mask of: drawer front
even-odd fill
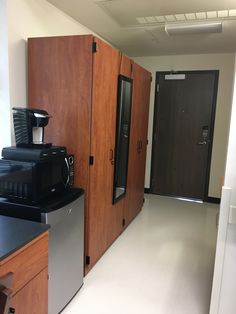
[[[18,251],[11,256],[2,261],[0,267],[0,277],[8,273],[13,273],[12,295],[13,295],[29,282],[33,278],[45,268],[48,266],[48,233],[46,233],[34,240]]]
[[[48,269],[46,268],[42,271],[33,279],[22,289],[14,295],[11,301],[11,306],[15,311],[16,314],[48,314],[48,282],[47,278],[48,274]]]

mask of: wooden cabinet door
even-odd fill
[[[145,177],[146,159],[148,131],[149,108],[150,96],[151,74],[140,66],[134,63],[134,83],[136,87],[134,96],[138,104],[139,110],[140,129],[139,130],[139,140],[138,161],[139,165],[138,170],[137,190],[138,196],[137,195],[138,208],[141,209],[143,203],[144,191]]]
[[[11,300],[11,308],[15,309],[16,314],[48,314],[48,269],[46,268],[41,272],[25,286],[19,291],[15,294]]]
[[[28,43],[28,102],[30,107],[45,109],[52,117],[45,129],[45,142],[51,142],[55,145],[66,146],[68,153],[74,154],[75,160],[75,187],[82,187],[85,191],[85,251],[86,249],[86,239],[88,232],[88,189],[89,169],[91,114],[93,54],[92,55],[93,39],[93,35],[86,35],[82,36],[64,36],[40,38],[29,38]]]
[[[132,74],[132,71],[133,61],[126,56],[124,54],[120,53],[120,67],[119,74],[120,74],[127,77],[127,78],[131,78]]]
[[[137,64],[133,63],[133,69],[132,73],[133,83],[132,106],[130,143],[129,156],[128,173],[127,196],[127,200],[124,209],[124,215],[127,222],[128,223],[134,218],[141,209],[143,204],[144,186],[145,168],[146,156],[147,134],[148,123],[149,105],[150,86],[151,78],[150,73]]]
[[[40,108],[46,110],[52,117],[45,129],[45,142],[51,142],[53,145],[66,146],[68,153],[74,154],[75,158],[75,186],[81,187],[87,190],[88,175],[89,167],[90,141],[91,96],[92,80],[92,50],[93,36],[89,35],[83,36],[66,36],[34,38],[28,39],[28,101],[29,107],[36,108]]]
[[[92,104],[91,141],[91,154],[94,158],[93,163],[90,167],[89,180],[89,212],[88,223],[87,254],[90,258],[90,263],[86,268],[86,272],[91,268],[121,232],[122,226],[123,202],[118,202],[112,206],[114,166],[114,157],[115,137],[118,76],[120,64],[120,55],[118,51],[99,39],[95,38],[97,46],[96,51],[93,56],[93,81]]]

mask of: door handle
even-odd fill
[[[196,144],[201,145],[206,145],[207,143],[207,141],[203,140],[205,141],[200,141]]]

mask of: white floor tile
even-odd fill
[[[208,314],[213,273],[216,238],[216,212],[219,206],[211,204],[200,204],[152,195],[145,195],[146,200],[143,210],[121,236],[117,240],[84,279],[84,285],[76,296],[62,313],[67,314]]]

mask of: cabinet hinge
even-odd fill
[[[93,165],[94,163],[94,156],[89,156],[89,165]]]
[[[156,92],[159,93],[160,87],[159,83],[158,85],[157,83]]]
[[[126,222],[124,218],[122,221],[122,226],[124,227]]]
[[[92,44],[92,53],[96,53],[97,51],[97,44],[98,43],[94,42]]]
[[[86,256],[86,262],[85,260],[87,266],[88,265],[90,264],[90,256]]]

